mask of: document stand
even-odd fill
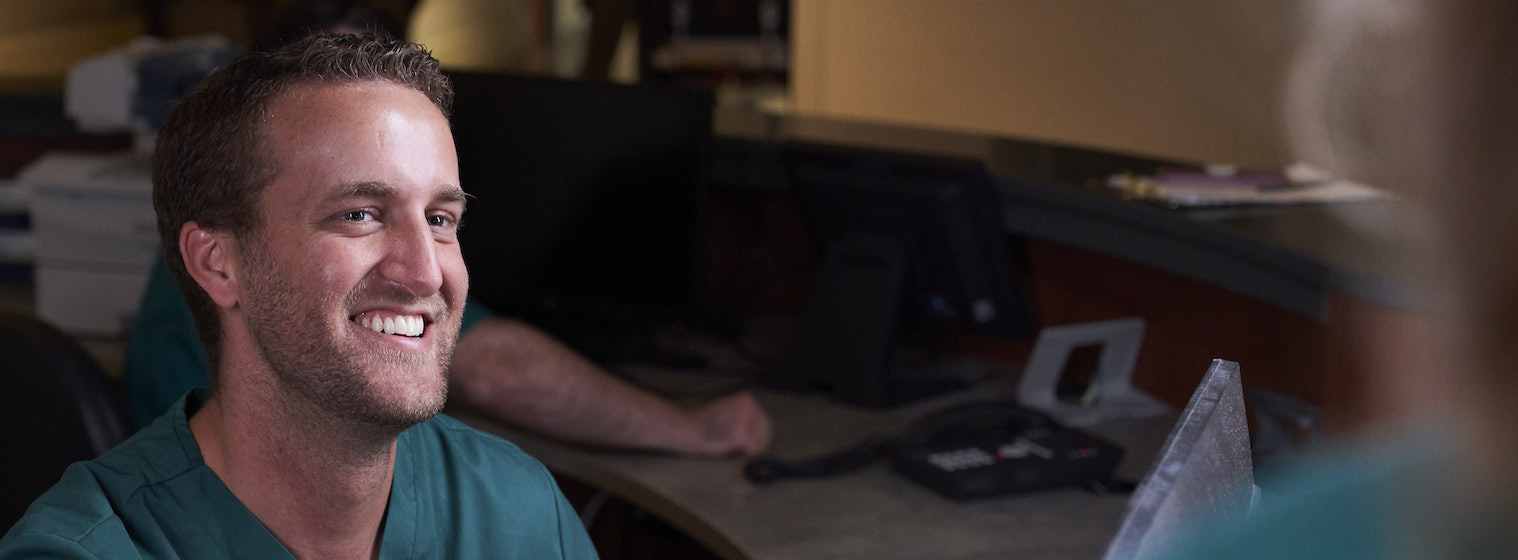
[[[1144,335],[1145,323],[1141,317],[1124,319],[1045,328],[1041,331],[1018,387],[1018,400],[1020,404],[1046,412],[1063,423],[1073,426],[1087,426],[1114,419],[1150,416],[1172,412],[1168,405],[1134,387],[1130,381]],[[1064,402],[1057,396],[1057,385],[1072,351],[1079,347],[1101,345],[1101,355],[1088,389],[1079,403]]]

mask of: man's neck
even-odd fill
[[[299,399],[247,387],[223,388],[189,420],[189,426],[206,464],[291,553],[299,558],[372,558],[378,554],[393,473],[397,434],[373,434],[343,426],[309,406],[301,407]]]

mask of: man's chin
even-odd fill
[[[447,384],[445,374],[439,372],[435,374],[429,374],[427,381],[417,380],[417,385],[401,388],[389,395],[386,403],[376,403],[377,408],[391,412],[390,416],[398,423],[404,423],[407,427],[427,420],[440,413],[447,399]]]
[[[325,392],[334,405],[331,411],[339,417],[346,417],[357,422],[387,429],[403,429],[432,418],[441,411],[446,401],[448,386],[445,371],[435,359],[418,359],[414,356],[388,356],[358,359],[358,370],[368,372],[350,379],[350,383],[328,388]]]
[[[385,402],[371,402],[360,411],[356,411],[363,421],[381,427],[394,429],[400,431],[433,418],[440,413],[446,400],[446,387],[440,392],[428,395],[416,395],[415,398],[389,399]]]

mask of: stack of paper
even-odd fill
[[[1186,170],[1161,170],[1153,176],[1115,175],[1109,178],[1107,185],[1129,198],[1161,203],[1174,208],[1190,208],[1251,205],[1287,205],[1358,201],[1391,198],[1390,194],[1375,188],[1335,177],[1310,165],[1297,163],[1280,170],[1239,172],[1228,169]]]
[[[0,181],[0,283],[29,283],[36,252],[36,240],[31,230],[28,212],[30,189],[14,181]]]

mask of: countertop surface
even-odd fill
[[[1414,221],[1407,206],[1393,199],[1344,203],[1178,210],[1122,199],[1099,186],[1109,174],[1126,173],[1147,174],[1162,166],[1185,166],[1190,164],[1028,140],[793,115],[765,115],[743,110],[719,109],[714,123],[719,138],[716,171],[724,182],[762,189],[786,189],[780,148],[787,142],[816,143],[978,160],[991,172],[1002,197],[1004,224],[1009,232],[1117,257],[1210,283],[1321,321],[1325,320],[1329,291],[1377,305],[1399,308],[1417,307],[1421,302],[1403,273],[1409,269]]]

